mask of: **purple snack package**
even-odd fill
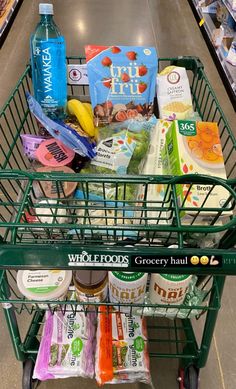
[[[47,366],[48,368],[50,354],[49,349],[50,351],[50,343],[52,335],[53,325],[53,316],[50,312],[46,312],[46,321],[44,326],[43,333],[39,348],[38,355],[35,366],[34,373],[34,378],[38,379],[42,381],[54,378],[52,374],[48,373]]]
[[[33,160],[37,159],[35,153],[35,152],[41,143],[46,139],[45,137],[29,134],[22,134],[20,136],[22,140],[24,153],[29,159]]]
[[[33,377],[42,381],[50,379],[73,377],[80,376],[89,378],[93,378],[94,374],[95,334],[95,321],[96,317],[95,312],[88,312],[87,316],[82,312],[70,312],[61,313],[56,311],[53,315],[49,312],[46,313],[46,320],[35,366]]]

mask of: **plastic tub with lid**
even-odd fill
[[[17,283],[19,291],[29,300],[44,301],[63,301],[65,298],[72,279],[72,271],[58,270],[20,270],[17,274]],[[48,304],[42,304],[38,304],[40,308],[44,309],[48,308]],[[54,307],[58,304],[53,304]]]

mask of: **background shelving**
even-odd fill
[[[4,2],[3,4],[3,8],[2,15],[0,11],[0,46],[1,46],[8,32],[12,22],[23,0],[7,0],[6,5]]]
[[[226,61],[225,56],[226,55],[224,46],[222,45],[217,48],[213,45],[212,40],[212,34],[215,28],[217,23],[215,14],[203,13],[201,7],[198,6],[198,0],[189,0],[191,7],[198,22],[204,19],[204,24],[200,27],[210,50],[214,59],[218,69],[227,91],[231,99],[234,108],[236,111],[236,66],[232,66],[231,64]],[[236,12],[232,10],[228,0],[223,0],[224,3],[235,20],[236,20]]]

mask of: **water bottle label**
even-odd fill
[[[33,50],[33,63],[35,96],[37,100],[43,108],[51,110],[58,107],[63,107],[66,102],[67,93],[66,88],[66,74],[65,51],[65,43],[63,37],[61,37],[48,39],[47,41],[36,41]]]

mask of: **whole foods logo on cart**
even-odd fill
[[[129,265],[129,256],[127,255],[115,254],[90,254],[86,251],[82,251],[82,253],[78,254],[68,254],[68,258],[69,260],[68,265],[71,266],[78,266],[83,267],[87,266],[96,267],[108,267],[106,266],[114,267],[118,267],[127,268]]]

